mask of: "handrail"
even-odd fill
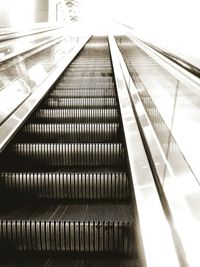
[[[37,88],[37,89],[32,92],[28,97],[7,119],[0,127],[0,152],[4,151],[3,150],[15,134],[20,128],[23,124],[47,93],[50,89],[51,87],[74,58],[79,52],[88,40],[89,40],[90,36],[86,36],[88,37],[83,38],[74,48],[70,50],[66,57],[58,65],[55,70],[53,70],[50,74]]]
[[[187,60],[182,57],[179,56],[162,48],[160,48],[148,42],[142,41],[142,40],[138,38],[138,40],[139,40],[145,44],[152,48],[156,51],[163,55],[177,64],[191,73],[200,78],[200,67],[191,62],[187,59]]]
[[[42,26],[43,24],[40,26],[34,27],[30,29],[26,30],[22,29],[17,31],[18,30],[12,31],[7,31],[6,33],[6,28],[1,29],[0,32],[0,42],[6,41],[23,37],[33,35],[44,32],[51,31],[59,29],[66,27],[66,25],[50,25],[45,23],[45,26]],[[10,30],[13,28],[7,28]],[[2,30],[2,34],[1,32]]]
[[[127,150],[130,168],[138,213],[142,241],[146,263],[143,264],[149,267],[167,267],[171,266],[175,267],[180,266],[179,260],[170,229],[168,222],[161,204],[160,198],[158,194],[156,186],[140,135],[131,100],[128,89],[129,89],[128,84],[126,78],[131,79],[128,77],[124,78],[124,72],[125,64],[113,37],[109,36],[109,40],[111,55],[115,76],[118,96],[124,131]]]
[[[15,61],[15,60],[11,62],[11,65],[15,65],[15,64],[19,65],[28,58],[40,52],[58,44],[66,39],[66,37],[61,37],[63,38],[56,39],[48,42],[39,46],[39,47],[31,49],[31,50],[24,55],[20,57],[20,60]],[[1,109],[1,113],[0,126],[4,124],[4,123],[10,116],[18,107],[22,105],[22,102],[26,101],[26,100],[30,95],[28,94],[23,100],[21,103],[19,100],[19,104],[14,108],[10,114],[7,109],[6,111],[5,109],[5,114]],[[2,91],[6,92],[5,91],[10,85],[12,88],[13,83],[15,83],[21,77],[23,77],[27,71],[26,69],[25,72],[21,73],[21,75],[16,78],[2,87],[0,88],[0,92]],[[10,67],[10,63],[9,65],[8,69]]]
[[[169,59],[184,69],[188,71],[198,77],[200,77],[200,65],[198,65],[183,56],[181,56],[161,47],[159,47],[136,36],[137,35],[133,33],[134,31],[134,30],[131,26],[121,23],[118,20],[117,23],[121,25],[125,28],[126,28],[127,34],[129,36],[133,38],[135,39],[133,40],[137,40],[153,49],[158,52],[162,55]]]
[[[133,34],[128,33],[127,36],[131,39],[136,42],[137,45],[151,57],[160,65],[163,67],[170,73],[179,80],[181,80],[184,84],[188,86],[192,89],[200,91],[200,80],[198,76],[193,73],[188,71],[188,69],[182,66],[173,60],[173,61],[165,55],[157,51],[153,48],[133,35]]]
[[[200,261],[198,249],[200,243],[199,216],[199,211],[198,207],[200,199],[200,194],[199,181],[195,175],[196,170],[190,157],[185,152],[185,147],[182,151],[183,145],[179,139],[183,140],[188,139],[187,147],[192,148],[192,141],[198,138],[194,129],[188,126],[187,112],[192,116],[191,113],[197,118],[199,114],[197,111],[198,107],[195,102],[195,115],[191,112],[190,108],[185,108],[179,109],[179,104],[184,102],[184,94],[180,94],[182,90],[187,92],[189,96],[189,101],[185,104],[193,106],[190,97],[199,100],[199,92],[200,88],[198,87],[199,79],[193,75],[183,70],[177,71],[178,65],[171,62],[163,56],[142,44],[134,39],[132,49],[135,49],[141,57],[144,64],[144,58],[153,64],[148,66],[153,72],[145,77],[144,72],[149,70],[145,68],[139,75],[138,72],[140,65],[139,60],[134,64],[133,57],[126,60],[132,60],[131,68],[128,64],[126,69],[125,77],[127,85],[130,89],[130,93],[133,100],[139,122],[141,126],[147,151],[152,165],[152,169],[158,182],[158,186],[164,195],[164,200],[168,209],[173,222],[173,227],[176,234],[176,239],[179,243],[185,263],[180,266],[200,266]],[[159,85],[159,79],[163,81],[162,85],[164,89],[173,99],[174,106],[169,107],[171,103],[166,101],[170,98],[165,98],[165,94],[162,93],[162,89]],[[181,123],[186,124],[185,129],[191,128],[186,135],[183,131],[179,137],[174,130],[176,122],[176,129],[181,127]],[[166,121],[162,107],[164,102],[168,108],[165,111],[170,114],[171,121]],[[190,85],[190,87],[185,87],[181,80],[175,79],[170,73],[178,74],[174,77],[184,78],[186,84]],[[198,145],[192,150],[193,154],[198,153]],[[197,80],[190,80],[186,83],[186,80],[188,76]],[[198,95],[192,93],[193,88]],[[147,83],[154,79],[154,83]],[[176,121],[173,120],[177,113]],[[194,131],[194,136],[189,133]],[[131,46],[128,43],[128,50]],[[154,93],[151,88],[155,88]],[[173,65],[177,68],[173,69]],[[166,79],[162,78],[166,75]],[[139,47],[139,50],[134,47]],[[120,48],[120,41],[118,45]]]
[[[14,58],[26,52],[30,51],[43,45],[51,42],[56,40],[57,39],[62,39],[67,37],[65,35],[64,37],[60,34],[58,33],[54,35],[56,36],[51,36],[50,34],[50,39],[48,34],[45,39],[46,40],[40,40],[42,41],[31,45],[30,48],[28,45],[25,49],[24,47],[22,48],[19,47],[19,49],[6,55],[1,59],[0,60],[0,64],[4,63],[6,61]],[[36,34],[40,34],[38,35],[41,36],[41,34],[48,33],[48,31],[44,31]],[[60,29],[60,28],[58,29],[54,29],[54,31],[56,31]],[[23,37],[21,38],[25,38],[27,37]]]

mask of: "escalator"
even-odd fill
[[[1,177],[0,234],[1,264],[6,266],[140,266],[136,237],[135,209],[133,205],[133,193],[129,171],[122,124],[107,37],[92,37],[50,90],[50,91],[3,152],[0,158],[1,166]]]

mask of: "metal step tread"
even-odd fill
[[[23,221],[31,221],[62,222],[60,221],[67,222],[119,222],[124,223],[128,222],[133,223],[133,217],[132,210],[131,206],[123,204],[119,205],[108,204],[110,203],[100,205],[94,204],[85,205],[75,204],[66,204],[62,203],[60,204],[56,204],[51,203],[45,204],[39,203],[41,204],[26,205],[22,207],[14,207],[5,211],[0,211],[0,221],[1,225],[4,221],[13,221],[14,224],[17,220],[19,223]]]
[[[121,258],[118,256],[107,258],[106,255],[97,256],[95,260],[93,257],[82,257],[78,255],[71,257],[62,254],[58,256],[56,255],[50,255],[52,256],[44,255],[39,255],[35,253],[31,254],[33,255],[13,256],[11,253],[11,257],[7,258],[3,261],[2,259],[0,262],[0,266],[5,267],[14,267],[18,266],[23,267],[142,267],[142,265],[138,259]]]
[[[105,172],[92,172],[80,172],[76,171],[72,172],[4,172],[0,173],[0,178],[1,190],[3,190],[3,194],[12,198],[17,197],[17,198],[44,199],[88,199],[99,200],[108,199],[125,200],[130,197],[130,190],[128,177],[125,172]]]
[[[17,250],[32,251],[67,251],[72,252],[115,252],[128,253],[133,252],[133,242],[134,222],[132,214],[132,208],[128,205],[87,205],[49,204],[47,205],[31,205],[17,208],[15,207],[8,211],[0,215],[0,240],[8,244]]]
[[[51,108],[53,109],[40,109],[32,116],[31,121],[34,122],[44,122],[59,123],[63,122],[68,123],[103,123],[118,122],[119,120],[119,113],[117,108],[102,109],[98,108],[84,109],[83,108],[75,109],[71,108],[67,109],[55,109]]]
[[[102,89],[92,90],[88,89],[84,90],[80,89],[72,90],[74,89],[62,90],[57,89],[50,92],[49,97],[61,97],[78,98],[82,97],[91,98],[95,98],[112,97],[116,97],[116,93],[115,90],[111,89]]]
[[[25,140],[31,142],[63,142],[67,143],[76,142],[93,142],[97,143],[101,142],[117,142],[122,139],[122,135],[121,130],[119,123],[60,123],[31,123],[24,126],[15,139],[17,142]]]
[[[116,98],[112,97],[104,98],[98,97],[100,98],[94,97],[96,98],[80,98],[58,97],[49,97],[42,102],[42,106],[45,106],[49,108],[53,107],[54,108],[71,108],[75,107],[80,108],[110,108],[117,107],[117,102]]]
[[[61,79],[57,85],[55,85],[54,90],[90,90],[88,89],[93,90],[106,89],[104,90],[110,89],[114,89],[115,87],[114,83],[95,83],[91,81],[86,83],[81,83],[79,82],[75,83],[63,82]]]
[[[120,165],[124,164],[125,154],[124,147],[122,143],[70,143],[68,144],[64,143],[15,143],[8,147],[8,148],[2,156],[2,160],[5,165],[11,163],[6,161],[9,156],[13,160],[14,160],[13,164],[29,164],[32,166],[39,164],[47,166],[87,166],[99,166],[103,165],[105,166]]]

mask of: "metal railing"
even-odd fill
[[[200,266],[200,259],[198,255],[198,246],[200,242],[200,221],[199,212],[200,190],[199,186],[200,180],[200,171],[198,159],[200,144],[199,138],[200,128],[199,120],[200,116],[200,111],[199,107],[200,99],[200,79],[186,69],[146,44],[129,33],[129,36],[120,37],[116,37],[117,44],[125,60],[129,71],[126,77],[126,81],[133,99],[137,114],[138,120],[141,125],[147,148],[156,178],[161,191],[164,195],[165,201],[173,223],[173,228],[179,243],[182,254],[183,262],[181,266]]]
[[[0,142],[0,150],[1,152],[14,134],[48,91],[52,85],[83,46],[89,38],[89,36],[82,35],[84,36],[71,35],[66,31],[65,36],[58,37],[50,41],[47,41],[37,47],[29,48],[29,51],[23,51],[18,55],[0,65]]]
[[[150,266],[155,267],[182,266],[179,262],[179,256],[176,250],[168,222],[164,212],[152,173],[150,165],[147,158],[145,148],[144,148],[134,111],[133,104],[136,104],[139,100],[135,94],[130,97],[133,84],[130,84],[130,77],[125,64],[113,37],[109,37],[109,41],[111,50],[111,54],[115,76],[120,108],[126,143],[133,186],[138,213],[139,223],[139,227],[141,235],[139,241],[141,237],[142,247],[140,247],[141,256],[143,254],[144,262],[144,266]]]
[[[37,23],[36,25],[31,27],[32,28],[17,27],[19,28],[13,27],[6,27],[0,28],[0,42],[15,39],[26,36],[28,36],[40,33],[54,30],[59,29],[65,27],[65,25],[52,25],[48,23]]]

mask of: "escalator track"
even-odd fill
[[[135,224],[134,209],[132,201],[133,197],[128,167],[123,131],[107,37],[92,37],[82,50],[64,72],[45,98],[0,156],[1,170],[0,240],[1,256],[0,262],[6,266],[132,266],[140,266],[135,235]]]

